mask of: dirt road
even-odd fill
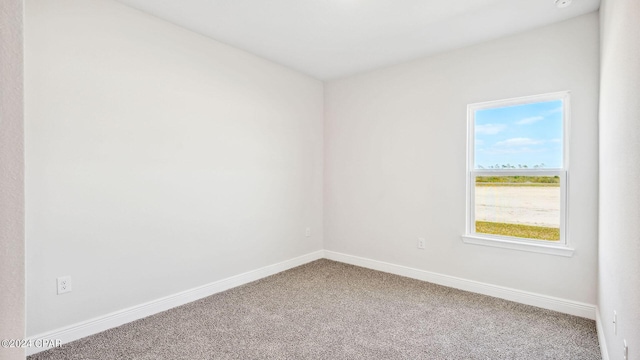
[[[559,228],[560,220],[560,187],[498,186],[476,186],[476,221],[485,221],[511,223]]]

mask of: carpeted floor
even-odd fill
[[[273,359],[570,359],[582,360],[601,359],[594,321],[458,290],[327,260],[319,260],[294,269],[146,318],[28,357],[28,359]]]

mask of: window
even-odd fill
[[[571,256],[573,251],[567,245],[567,204],[569,92],[550,94],[472,104],[468,108],[467,213],[467,227],[464,241],[469,243],[502,247],[567,256]]]

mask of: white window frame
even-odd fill
[[[462,237],[465,243],[541,253],[569,257],[573,255],[574,249],[570,247],[568,232],[568,207],[569,145],[570,105],[570,95],[568,91],[552,93],[470,104],[467,107],[467,120],[468,126],[467,139],[466,204],[467,208],[466,217],[466,228],[465,233]],[[475,113],[479,110],[529,104],[561,100],[563,104],[563,138],[562,151],[563,161],[562,168],[544,169],[531,168],[527,169],[475,169]],[[513,175],[536,176],[560,176],[560,240],[556,242],[480,233],[475,233],[475,176],[515,176]]]

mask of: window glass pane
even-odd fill
[[[561,201],[560,180],[558,176],[475,176],[475,233],[481,233],[541,240],[560,241],[560,213]]]
[[[533,168],[558,169],[563,167],[563,142],[563,100],[558,100],[551,101],[476,110],[474,114],[474,169],[481,169],[510,168],[515,169]]]

